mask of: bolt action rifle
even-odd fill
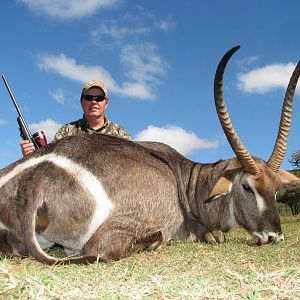
[[[47,145],[47,141],[43,131],[36,132],[33,136],[28,127],[20,109],[9,86],[7,81],[4,75],[2,75],[2,78],[11,98],[16,109],[18,114],[17,121],[19,125],[20,134],[23,139],[27,140],[33,144],[35,148],[39,148]]]

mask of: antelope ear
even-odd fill
[[[216,183],[212,190],[210,194],[209,199],[213,200],[220,197],[220,196],[228,194],[231,190],[233,182],[227,178],[222,176],[221,176]]]
[[[223,173],[219,178],[215,184],[212,190],[208,199],[204,201],[204,203],[208,203],[221,197],[231,192],[232,186],[235,181],[235,176],[238,172],[238,169],[234,169],[232,170],[228,170]]]
[[[287,171],[280,169],[279,169],[278,173],[281,183],[281,188],[286,187],[300,187],[300,178],[299,178],[291,173]]]

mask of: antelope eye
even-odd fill
[[[242,184],[243,189],[248,192],[252,192],[253,194],[253,192],[249,184],[245,183],[246,184]]]

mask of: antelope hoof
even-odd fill
[[[217,242],[214,237],[212,233],[211,232],[207,232],[204,236],[204,240],[208,243],[210,244],[214,244],[217,243]]]
[[[224,233],[220,230],[215,230],[217,231],[213,231],[212,234],[215,239],[217,243],[223,244],[225,240],[225,238]]]

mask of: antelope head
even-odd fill
[[[232,55],[240,48],[237,46],[228,51],[223,57],[218,66],[215,77],[214,85],[215,105],[220,122],[229,143],[236,156],[240,168],[232,170],[226,170],[219,179],[211,192],[210,199],[215,199],[230,193],[234,193],[235,205],[235,216],[237,223],[247,229],[251,234],[257,238],[259,244],[264,244],[270,241],[277,241],[283,238],[280,224],[280,220],[276,202],[276,194],[279,188],[286,185],[300,185],[300,179],[287,171],[279,169],[286,152],[288,136],[291,124],[293,98],[300,72],[300,61],[297,65],[290,79],[286,92],[283,104],[277,139],[272,154],[267,162],[257,158],[252,157],[240,140],[235,131],[228,114],[223,95],[223,75],[227,64]]]

